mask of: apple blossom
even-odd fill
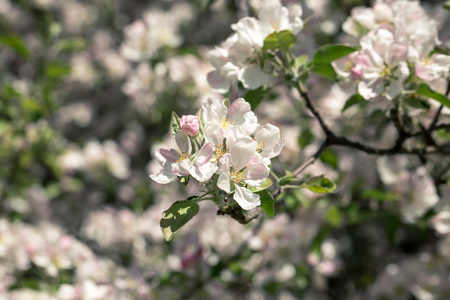
[[[264,41],[271,33],[289,30],[295,35],[299,33],[303,26],[303,22],[300,17],[302,16],[302,8],[298,5],[293,5],[289,9],[281,5],[280,0],[266,0],[261,3],[258,14],[258,18],[252,17],[245,17],[240,19],[237,23],[230,25],[234,32],[220,47],[216,47],[207,54],[207,58],[216,69],[208,74],[208,81],[213,88],[220,92],[226,92],[229,88],[231,83],[237,80],[241,82],[246,89],[255,89],[265,84],[269,76],[263,65],[264,56],[263,49]]]
[[[199,130],[199,125],[198,116],[192,115],[183,115],[180,120],[180,127],[181,131],[182,131],[189,136],[195,136],[198,134]]]
[[[280,137],[280,130],[272,124],[259,125],[249,103],[242,98],[237,99],[230,104],[227,100],[208,98],[202,105],[200,116],[184,116],[180,119],[173,113],[171,128],[177,145],[180,150],[165,148],[157,150],[155,156],[162,168],[155,174],[149,176],[158,183],[165,184],[171,182],[177,177],[192,177],[205,185],[207,192],[203,197],[207,197],[214,201],[220,206],[229,205],[228,196],[232,197],[242,209],[248,210],[260,205],[260,196],[252,191],[248,187],[257,188],[265,182],[269,174],[270,159],[279,155],[285,144],[285,139]]]
[[[268,176],[269,172],[268,168],[261,159],[255,156],[258,147],[258,143],[250,137],[241,137],[234,142],[230,147],[230,152],[224,155],[220,160],[218,187],[228,193],[234,189],[233,199],[244,209],[247,210],[257,207],[261,204],[259,196],[243,186],[247,185],[255,187],[261,185]]]

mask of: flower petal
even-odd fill
[[[260,196],[243,187],[236,185],[235,186],[235,192],[233,198],[239,205],[239,206],[245,210],[249,210],[254,208],[260,205],[261,204],[260,200]]]

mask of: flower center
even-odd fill
[[[235,122],[234,120],[232,124],[229,120],[230,119],[222,119],[220,120],[221,124],[221,126],[224,130],[225,129],[230,125],[234,125],[235,123]]]
[[[214,145],[214,160],[216,161],[220,159],[223,155],[229,152],[229,150],[227,149],[225,144],[222,143],[218,145]]]
[[[261,141],[258,141],[254,138],[252,139],[258,142],[258,143],[256,151],[257,153],[261,153],[263,150],[264,147],[265,149],[265,143]]]
[[[240,184],[243,180],[247,179],[247,176],[245,175],[247,167],[245,167],[240,170],[238,165],[233,168],[232,166],[230,169],[230,173],[232,181],[236,183],[236,184]]]
[[[175,161],[176,163],[189,158],[190,156],[190,154],[187,154],[187,153],[183,151],[178,157],[179,158]]]

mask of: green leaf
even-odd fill
[[[166,241],[170,241],[178,230],[194,217],[199,211],[199,206],[196,201],[197,197],[191,197],[187,200],[174,202],[171,207],[167,210],[163,212],[161,221],[160,222],[160,226]]]
[[[257,108],[257,107],[263,100],[267,95],[269,92],[271,90],[265,87],[260,87],[254,90],[250,90],[244,97],[244,98],[251,106],[253,111],[254,110]]]
[[[296,177],[292,172],[288,171],[284,171],[286,172],[285,176],[282,177],[278,179],[277,184],[280,187],[288,184],[293,181],[297,179],[297,175]]]
[[[0,36],[0,42],[5,46],[10,48],[23,58],[27,59],[30,55],[29,51],[25,43],[20,37],[12,35],[4,35]]]
[[[296,70],[300,69],[303,66],[308,62],[308,56],[304,55],[302,55],[300,56],[295,58],[294,62],[294,66]]]
[[[342,213],[337,206],[334,205],[329,207],[326,213],[326,219],[330,225],[334,226],[332,227],[337,227],[341,225],[343,220],[343,216]]]
[[[336,185],[330,180],[326,178],[322,175],[319,176],[311,177],[299,187],[304,188],[306,188],[313,192],[318,193],[333,193],[336,188]]]
[[[359,94],[355,94],[347,100],[341,112],[343,112],[352,106],[359,104],[364,102],[366,100]]]
[[[70,74],[71,70],[70,66],[64,63],[56,61],[49,63],[46,68],[46,76],[50,79],[55,79],[60,78],[68,74]]]
[[[314,64],[312,68],[311,67],[311,71],[319,75],[329,79],[336,82],[337,74],[333,67],[329,63],[327,64]]]
[[[260,206],[262,210],[266,213],[266,215],[270,217],[274,216],[274,203],[275,201],[272,195],[269,191],[265,190],[261,190],[256,193],[260,196],[261,206]]]
[[[314,63],[317,64],[326,64],[348,55],[358,50],[357,48],[337,44],[333,44],[331,45],[327,45],[323,46],[315,53],[314,58]]]
[[[413,97],[407,97],[403,99],[403,101],[405,104],[414,108],[422,109],[426,109],[427,110],[431,108],[430,104],[425,100]]]
[[[310,130],[308,129],[304,129],[299,138],[298,137],[298,142],[301,147],[304,147],[310,144],[312,141],[314,137],[314,136]]]
[[[60,40],[55,46],[58,52],[72,52],[79,51],[87,48],[87,43],[85,39],[81,38],[68,38],[66,39]]]
[[[427,84],[423,83],[419,85],[419,87],[417,89],[417,93],[423,96],[431,98],[436,100],[445,106],[450,107],[450,100],[446,96],[431,89]]]
[[[266,37],[264,41],[263,47],[263,51],[280,49],[281,51],[286,52],[295,45],[295,37],[292,33],[292,32],[288,30],[285,30],[280,32],[275,32]]]
[[[176,134],[180,131],[180,118],[173,110],[172,114],[170,126],[171,131],[174,138],[175,138]]]
[[[272,181],[270,178],[266,178],[266,179],[260,186],[256,187],[248,187],[248,189],[255,193],[266,189],[270,187],[271,186],[273,182]]]
[[[327,149],[323,151],[319,157],[321,161],[331,166],[335,169],[337,169],[338,163],[338,161],[337,156],[335,152],[329,149]]]

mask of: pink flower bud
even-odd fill
[[[188,135],[189,136],[196,136],[198,133],[199,129],[199,125],[198,116],[192,115],[183,115],[180,120],[180,125],[181,131]]]

